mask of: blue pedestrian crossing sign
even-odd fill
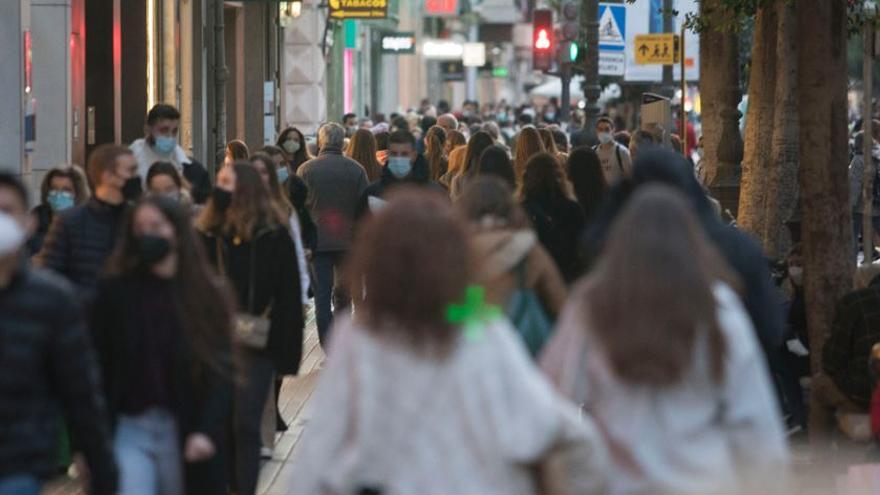
[[[625,51],[626,43],[626,4],[618,4],[600,3],[599,8],[599,49],[606,51]]]

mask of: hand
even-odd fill
[[[184,450],[184,459],[188,462],[200,462],[209,459],[215,455],[216,449],[212,440],[206,435],[202,433],[191,433],[186,439]]]
[[[90,471],[87,463],[83,454],[79,453],[75,453],[73,456],[73,463],[76,473],[76,478],[85,486],[89,486],[90,476]]]
[[[383,166],[385,165],[387,160],[388,153],[387,149],[382,151],[378,151],[376,154],[376,158],[379,164]]]

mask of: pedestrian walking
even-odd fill
[[[594,416],[610,450],[614,452],[610,474],[611,494],[638,493],[704,494],[709,493],[783,493],[787,481],[789,457],[780,416],[766,366],[747,314],[734,290],[740,283],[702,230],[686,199],[669,187],[656,185],[638,190],[614,224],[598,264],[588,278],[576,288],[554,336],[542,357],[542,366],[560,392]]]
[[[540,135],[535,127],[527,126],[522,129],[516,137],[515,142],[514,163],[514,167],[517,174],[518,182],[520,182],[526,168],[528,161],[536,154],[545,151]]]
[[[580,421],[571,406],[561,401],[537,375],[523,347],[504,318],[482,315],[489,310],[479,300],[469,299],[469,309],[451,321],[446,316],[464,296],[469,277],[468,233],[443,196],[423,191],[402,190],[389,196],[389,206],[373,216],[359,233],[349,278],[353,288],[366,294],[354,320],[336,320],[332,348],[311,404],[315,413],[305,429],[289,490],[293,493],[539,493],[535,472],[544,472],[552,453],[560,452],[563,469],[553,481],[577,494],[603,493],[605,453],[590,420]]]
[[[583,210],[588,223],[595,218],[606,194],[607,184],[597,152],[588,146],[576,147],[569,156],[566,163],[566,172],[569,181],[572,185],[576,199]]]
[[[379,164],[376,158],[377,150],[375,138],[371,131],[360,129],[354,132],[346,152],[346,156],[357,162],[365,169],[369,183],[377,180],[382,176],[383,170],[383,166]]]
[[[192,225],[190,210],[168,197],[149,197],[130,210],[100,286],[90,317],[91,332],[102,374],[102,383],[115,429],[114,449],[120,466],[119,494],[157,494],[169,495],[189,493],[222,494],[226,491],[224,456],[226,425],[232,401],[233,375],[231,352],[232,297],[212,271]]]
[[[651,132],[639,129],[635,132],[630,139],[629,150],[632,162],[634,163],[637,157],[640,152],[647,152],[649,148],[653,148],[658,146],[660,142]],[[614,182],[613,181],[608,183],[610,184]]]
[[[450,190],[450,196],[454,202],[463,191],[467,183],[479,174],[479,162],[483,152],[495,143],[492,138],[487,132],[479,131],[474,134],[468,142],[462,167],[451,181]]]
[[[251,495],[255,492],[259,470],[261,440],[260,429],[262,416],[274,375],[292,375],[298,372],[302,351],[304,318],[295,246],[288,231],[287,219],[275,206],[256,169],[248,164],[240,163],[221,169],[212,197],[198,221],[210,259],[219,272],[227,277],[235,290],[239,311],[234,331],[241,378],[235,390],[233,432],[235,476],[234,491],[241,495]]]
[[[564,164],[567,159],[567,155],[559,151],[552,130],[546,126],[545,128],[539,129],[539,133],[545,152],[555,156],[560,164]]]
[[[465,159],[467,152],[467,146],[459,146],[450,152],[448,156],[447,171],[440,179],[440,183],[448,190],[451,186],[453,180],[464,167]]]
[[[296,174],[300,166],[312,158],[308,151],[305,138],[301,131],[295,127],[288,127],[279,134],[276,145],[284,151],[285,155],[285,161],[292,176]]]
[[[527,163],[518,195],[523,207],[529,216],[541,242],[551,255],[567,283],[572,283],[581,275],[583,266],[579,251],[579,242],[586,225],[584,213],[578,203],[571,198],[570,187],[563,175],[561,167],[555,156],[543,152],[535,155]]]
[[[28,248],[31,255],[37,254],[41,249],[52,222],[56,214],[81,205],[88,201],[90,194],[85,178],[81,171],[75,166],[53,168],[45,175],[40,188],[40,203],[31,212],[37,222],[35,232],[28,241]]]
[[[86,204],[69,209],[55,216],[41,251],[34,259],[35,266],[48,268],[64,276],[76,286],[78,295],[84,303],[90,302],[97,286],[98,276],[113,248],[117,237],[117,231],[128,201],[135,199],[140,193],[141,180],[137,174],[137,165],[131,150],[113,145],[101,145],[90,154],[87,169],[89,180],[94,188],[94,194]]]
[[[467,140],[464,135],[460,132],[456,130],[446,130],[446,141],[444,145],[444,149],[446,153],[447,157],[449,157],[454,149],[467,144]]]
[[[250,156],[250,150],[244,141],[237,139],[235,139],[228,142],[226,146],[225,153],[224,166],[232,165],[239,161],[246,162]]]
[[[516,176],[511,159],[507,150],[504,146],[494,145],[489,147],[485,150],[480,158],[479,169],[481,176],[495,176],[502,180],[513,190],[516,188]]]
[[[306,204],[308,196],[308,188],[300,177],[294,174],[290,174],[290,170],[284,157],[284,153],[280,148],[273,146],[265,146],[262,151],[269,156],[275,164],[278,172],[278,179],[284,195],[290,202],[297,216],[300,230],[300,240],[306,260],[310,263],[317,241],[317,227],[312,219]]]
[[[317,247],[313,259],[316,274],[315,289],[316,318],[321,346],[327,346],[330,326],[334,315],[349,311],[350,299],[343,286],[335,282],[342,279],[341,269],[351,244],[355,215],[364,191],[368,185],[366,173],[358,163],[342,155],[344,129],[337,124],[324,124],[319,130],[319,156],[303,165],[298,172],[309,190],[308,207],[318,227]]]
[[[164,197],[183,206],[193,212],[193,201],[189,189],[189,185],[172,164],[167,162],[156,162],[151,166],[146,178],[147,191],[150,196],[157,197]]]
[[[179,111],[173,106],[160,103],[151,108],[146,117],[144,127],[145,137],[135,140],[130,147],[138,164],[138,176],[142,179],[145,189],[149,169],[154,163],[159,162],[171,163],[190,185],[191,196],[196,204],[202,204],[206,201],[211,188],[211,184],[209,175],[202,164],[189,157],[178,143],[178,138],[181,116]]]
[[[14,495],[38,495],[45,481],[57,473],[59,428],[64,419],[77,440],[76,450],[84,454],[85,462],[78,462],[81,472],[91,473],[87,483],[95,495],[116,494],[117,478],[104,402],[100,389],[96,363],[72,285],[49,271],[30,267],[23,259],[27,232],[32,221],[27,209],[28,201],[26,189],[18,179],[10,174],[0,173],[0,344],[0,415],[3,419],[0,429],[0,493]]]
[[[621,145],[615,140],[614,135],[615,130],[613,120],[608,117],[600,117],[597,122],[596,127],[597,136],[600,143],[593,148],[599,157],[606,184],[612,184],[623,178],[632,176],[632,158],[628,149]]]
[[[433,126],[428,129],[424,140],[425,144],[425,156],[428,162],[430,173],[430,179],[436,183],[448,171],[448,158],[445,149],[446,139],[446,133],[441,126]]]
[[[865,162],[864,155],[864,132],[858,132],[854,139],[854,155],[848,168],[850,203],[853,219],[853,234],[855,249],[857,253],[862,251],[862,245],[860,241],[863,234],[863,216],[864,212],[863,183]],[[872,162],[875,167],[875,176],[871,199],[872,203],[872,214],[871,223],[874,231],[869,234],[873,236],[874,246],[880,238],[880,182],[877,178],[880,174],[877,166],[880,162],[880,147],[875,140],[872,144]],[[875,253],[862,253],[866,258],[870,260],[869,256],[875,256]]]

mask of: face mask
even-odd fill
[[[175,202],[180,203],[182,199],[182,193],[178,191],[176,192],[170,192],[162,195],[162,197]]]
[[[406,157],[389,157],[387,166],[392,175],[398,179],[402,179],[411,173],[412,165],[410,159]]]
[[[358,127],[356,126],[350,126],[347,128],[348,130],[349,135],[354,135],[358,129]]]
[[[211,196],[213,203],[214,207],[221,212],[225,211],[230,205],[232,201],[232,193],[223,189],[214,186]]]
[[[599,141],[603,144],[606,144],[612,141],[613,137],[611,133],[604,133],[600,132],[599,134],[598,132],[598,137]]]
[[[289,177],[289,171],[287,167],[285,166],[280,166],[277,170],[277,174],[279,183],[284,183]]]
[[[74,195],[67,191],[53,190],[48,193],[47,200],[52,210],[56,212],[68,209],[74,206]]]
[[[163,136],[155,137],[155,143],[154,147],[157,152],[161,154],[170,154],[176,147],[177,143],[176,138]]]
[[[0,211],[0,258],[15,253],[25,243],[25,232],[22,226],[10,215]]]
[[[544,120],[547,121],[551,121],[555,120],[555,113],[551,112],[549,112],[544,115]]]
[[[300,142],[293,140],[288,140],[283,143],[283,147],[288,154],[294,154],[299,151],[300,147]]]
[[[128,201],[135,201],[140,198],[142,192],[141,183],[141,179],[137,176],[128,179],[122,189],[122,193],[124,198]]]
[[[793,283],[799,286],[803,284],[803,268],[799,266],[793,266],[789,268],[788,272],[790,278]]]
[[[171,250],[171,246],[168,240],[162,237],[146,234],[137,237],[136,239],[142,263],[149,266],[156,264],[166,258]]]

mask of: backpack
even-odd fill
[[[527,256],[515,268],[517,280],[517,288],[507,301],[506,313],[515,328],[532,356],[536,357],[544,345],[550,338],[552,331],[552,323],[544,309],[540,300],[534,290],[526,286]]]

